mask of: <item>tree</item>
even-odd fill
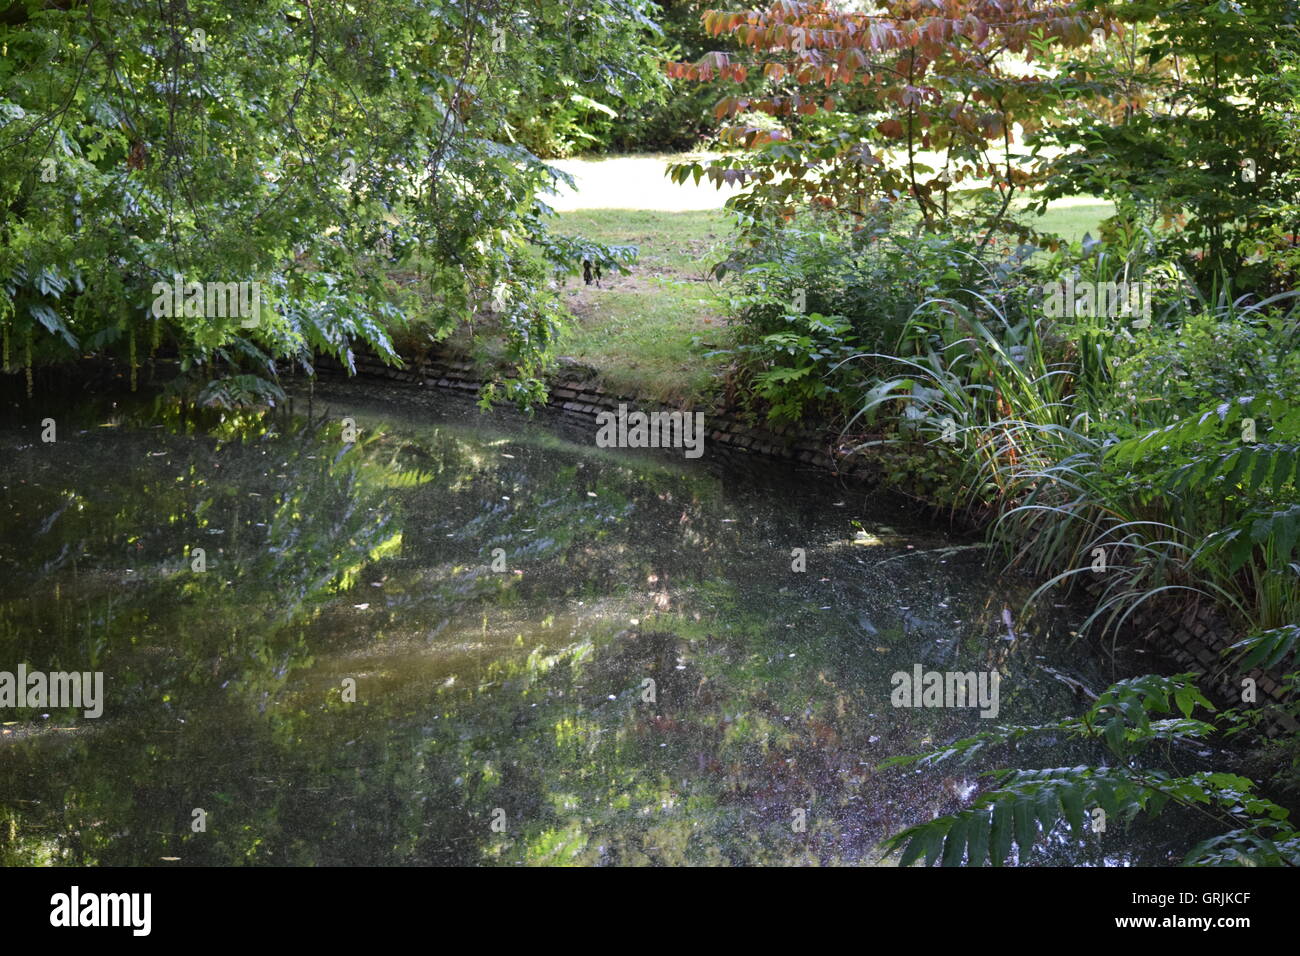
[[[1231,276],[1238,287],[1257,288],[1268,280],[1268,264],[1247,265],[1262,235],[1283,224],[1269,212],[1268,196],[1278,182],[1296,173],[1296,155],[1286,147],[1288,122],[1277,122],[1298,98],[1293,59],[1300,48],[1300,5],[1293,0],[1234,3],[1143,0],[1115,8],[1117,17],[1130,26],[1105,54],[1069,66],[1083,90],[1102,92],[1111,109],[1076,111],[1073,121],[1043,132],[1038,146],[1059,149],[1042,201],[1080,191],[1107,196],[1132,214],[1142,212],[1176,230],[1167,241],[1204,282]]]
[[[474,316],[503,336],[512,370],[503,380],[507,395],[525,401],[542,393],[539,373],[559,312],[529,246],[538,244],[559,268],[569,248],[549,237],[539,196],[565,178],[511,140],[512,91],[535,91],[557,58],[582,69],[605,70],[626,88],[644,56],[640,34],[625,28],[611,11],[639,9],[644,0],[590,0],[582,30],[558,35],[549,29],[558,7],[548,1],[527,7],[507,0],[443,0],[421,5],[385,0],[358,8],[300,0],[177,0],[159,5],[138,0],[18,1],[0,8],[0,319],[9,360],[55,360],[93,350],[117,349],[135,366],[152,347],[175,345],[186,367],[222,364],[267,374],[275,357],[291,357],[309,366],[314,350],[328,351],[350,366],[352,343],[365,342],[396,362],[388,332],[412,311],[423,311],[439,336]],[[156,314],[157,286],[195,284],[259,283],[257,315]]]
[[[703,19],[711,34],[728,34],[755,55],[746,59],[715,51],[693,64],[669,64],[669,75],[707,82],[742,83],[755,71],[767,78],[769,88],[760,96],[724,95],[714,110],[720,120],[757,108],[785,124],[778,131],[732,125],[722,135],[733,143],[756,149],[750,156],[724,158],[708,167],[686,163],[673,170],[678,181],[706,176],[718,183],[745,183],[751,189],[733,205],[752,214],[788,218],[800,204],[860,216],[876,203],[908,197],[927,226],[968,217],[969,207],[958,199],[987,200],[977,220],[989,231],[1002,224],[1013,197],[1044,182],[1043,164],[1016,141],[1044,124],[1076,84],[1051,70],[1063,52],[1093,43],[1095,31],[1114,31],[1118,25],[1102,10],[1085,10],[1075,3],[1043,3],[1036,0],[889,0],[860,13],[827,1],[781,2],[763,10],[706,12]]]

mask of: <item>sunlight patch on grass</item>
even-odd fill
[[[1095,238],[1098,234],[1100,222],[1115,213],[1113,203],[1090,196],[1075,196],[1053,201],[1041,216],[1029,216],[1029,223],[1042,232],[1054,233],[1071,242],[1077,242],[1089,233]]]
[[[578,210],[625,210],[630,209],[667,212],[719,210],[727,199],[740,191],[735,185],[719,189],[708,182],[675,184],[665,176],[669,163],[695,161],[705,162],[717,155],[708,153],[677,154],[650,154],[555,160],[549,163],[575,177],[578,187],[577,193],[562,186],[559,195],[545,197],[545,201],[558,211],[567,212]]]
[[[599,286],[584,284],[580,276],[568,278],[559,296],[572,315],[556,342],[555,355],[595,370],[608,389],[669,403],[688,405],[704,402],[719,386],[725,357],[705,358],[706,353],[733,344],[717,284],[710,280],[712,266],[726,257],[733,218],[720,207],[731,191],[675,186],[663,176],[669,162],[711,158],[700,154],[656,155],[561,160],[553,163],[576,175],[582,191],[559,201],[548,199],[559,212],[551,224],[552,231],[612,244],[638,246],[639,256],[624,275],[603,275]],[[1114,211],[1111,203],[1080,195],[1053,201],[1043,216],[1028,220],[1042,232],[1055,233],[1072,242],[1089,233],[1097,236],[1099,223]]]
[[[555,230],[605,242],[638,245],[640,256],[625,275],[604,275],[599,287],[572,280],[562,291],[562,299],[575,318],[560,336],[557,353],[597,369],[608,388],[671,403],[699,403],[714,386],[721,359],[705,359],[703,354],[727,341],[727,331],[715,285],[708,280],[710,267],[723,255],[722,243],[730,232],[729,218],[717,211],[675,212],[601,209],[561,214]]]

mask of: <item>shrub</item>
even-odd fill
[[[789,421],[814,412],[839,421],[856,410],[863,385],[884,370],[885,353],[917,354],[929,347],[929,333],[913,321],[916,313],[943,296],[956,296],[982,311],[981,296],[992,295],[998,307],[1022,316],[1028,291],[1019,281],[1030,247],[989,246],[961,233],[936,233],[919,230],[901,206],[886,206],[851,231],[838,227],[830,217],[808,215],[786,225],[747,222],[747,244],[714,271],[720,276],[733,275],[737,281],[728,306],[737,323],[739,345],[735,350],[743,375],[752,382],[771,419]],[[995,253],[1006,257],[996,266],[985,260]]]

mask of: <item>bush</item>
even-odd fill
[[[1134,352],[1116,366],[1109,397],[1097,409],[1102,419],[1118,424],[1139,422],[1148,427],[1164,425],[1241,395],[1273,395],[1290,404],[1300,405],[1300,356],[1295,352],[1296,322],[1277,314],[1245,313],[1234,309],[1230,314],[1199,311],[1169,327],[1155,326],[1138,334]]]
[[[992,304],[1021,321],[1028,307],[1026,259],[1032,248],[987,244],[956,232],[921,232],[901,208],[886,207],[852,231],[838,228],[830,217],[809,215],[782,226],[747,223],[748,244],[714,270],[721,277],[734,274],[737,283],[728,303],[738,329],[737,356],[740,374],[750,381],[772,420],[793,420],[815,412],[836,420],[856,410],[864,384],[884,371],[889,354],[920,354],[937,341],[937,333],[911,322],[917,311],[942,298],[957,297],[983,312]],[[995,254],[1003,260],[994,266],[987,261]]]

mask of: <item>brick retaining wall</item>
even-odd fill
[[[712,408],[705,410],[708,440],[731,452],[806,464],[852,480],[870,481],[876,474],[869,459],[862,455],[844,456],[837,447],[838,434],[816,434],[790,426],[757,426],[738,410]],[[600,384],[593,370],[572,366],[553,375],[549,383],[549,406],[566,416],[592,420],[594,430],[595,415],[605,411],[616,411],[620,403],[643,412],[672,412],[684,409],[647,401],[638,396],[613,393]],[[474,394],[482,387],[474,363],[451,356],[434,356],[408,360],[407,369],[395,369],[385,365],[376,355],[358,354],[354,360],[358,376],[381,378],[389,381]],[[341,365],[330,356],[317,356],[317,372],[336,375],[344,373]]]
[[[1246,670],[1235,663],[1241,656],[1227,650],[1243,636],[1233,629],[1211,602],[1189,592],[1174,592],[1186,596],[1186,604],[1180,604],[1178,598],[1168,597],[1164,603],[1139,607],[1126,624],[1125,631],[1156,647],[1176,662],[1182,669],[1200,674],[1202,691],[1219,706],[1242,707],[1243,679],[1249,677],[1255,681],[1258,704],[1285,702],[1287,696],[1278,675],[1256,667]],[[1278,713],[1264,725],[1268,736],[1300,730],[1300,724],[1285,714]],[[1101,582],[1087,582],[1083,589],[1094,595],[1101,595]]]

